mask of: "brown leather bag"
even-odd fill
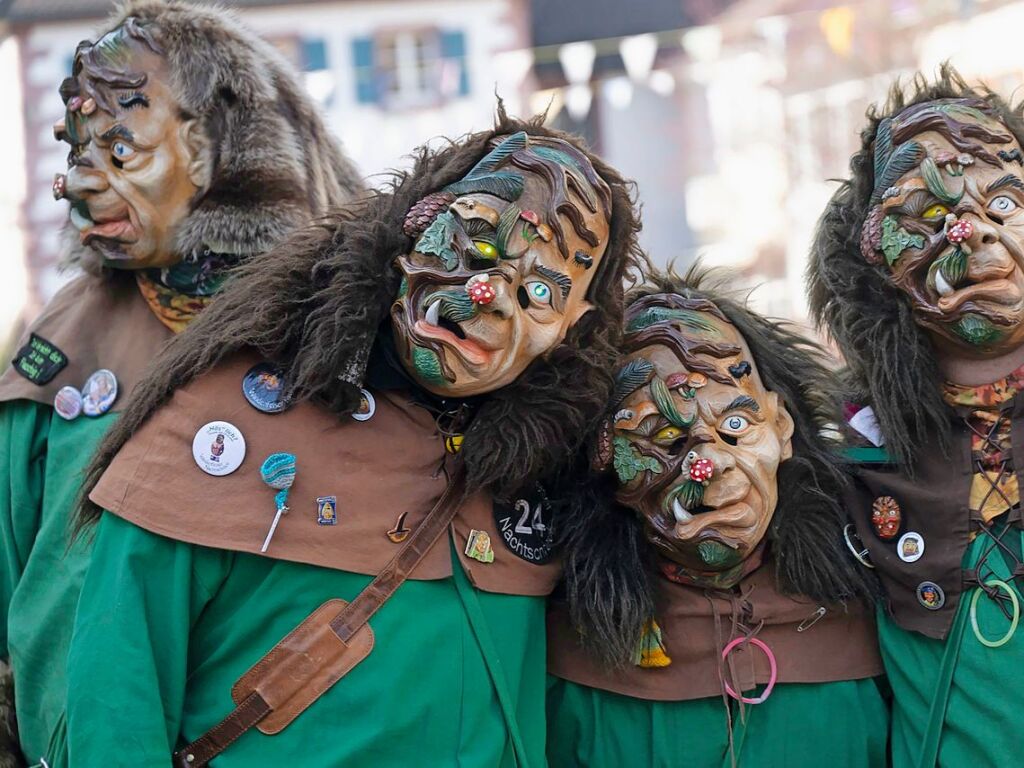
[[[460,464],[441,497],[396,555],[363,591],[350,603],[337,599],[326,601],[242,676],[231,689],[236,708],[215,727],[173,755],[172,761],[174,768],[202,768],[253,726],[267,735],[278,734],[334,684],[370,654],[374,643],[374,635],[367,622],[408,577],[452,522],[464,497],[463,471]]]

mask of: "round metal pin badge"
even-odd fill
[[[247,401],[256,409],[262,412],[271,414],[283,412],[289,405],[285,393],[285,381],[281,369],[269,362],[262,362],[249,369],[243,378],[242,391]]]
[[[81,414],[83,407],[83,398],[81,392],[75,387],[69,385],[61,388],[56,394],[54,400],[54,409],[58,415],[67,420],[74,420]]]
[[[246,443],[243,435],[234,425],[225,421],[212,421],[202,426],[195,435],[192,446],[193,457],[197,465],[206,473],[216,476],[223,476],[234,472],[243,462],[246,451]]]
[[[360,404],[356,410],[351,414],[352,418],[359,421],[366,421],[373,417],[376,407],[375,400],[373,396],[367,389],[363,388],[361,394]]]
[[[916,591],[919,603],[925,608],[929,610],[938,610],[943,607],[945,600],[944,590],[935,583],[930,581],[924,581],[919,584]]]
[[[908,563],[912,563],[918,560],[923,556],[925,549],[925,542],[921,534],[911,531],[902,535],[897,544],[897,553],[901,560]]]
[[[118,395],[118,382],[113,372],[107,369],[99,369],[89,376],[82,388],[83,411],[87,416],[96,417],[106,413],[112,406]]]

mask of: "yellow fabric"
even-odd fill
[[[974,430],[972,434],[972,457],[976,466],[982,468],[973,475],[970,495],[971,510],[978,513],[986,523],[1020,503],[1019,485],[1012,464],[1011,426],[1009,417],[999,419],[999,406],[1015,397],[1024,387],[1024,365],[1006,377],[990,384],[973,387],[969,387],[948,383],[944,384],[944,398],[951,405],[975,408],[968,419]]]
[[[204,309],[212,302],[213,296],[190,296],[176,291],[150,279],[140,271],[136,273],[137,282],[142,295],[157,318],[174,333],[179,333]]]

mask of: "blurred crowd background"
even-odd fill
[[[637,181],[644,214],[643,243],[656,262],[684,267],[700,255],[706,263],[736,270],[736,287],[749,289],[758,310],[804,321],[803,274],[815,222],[855,150],[867,105],[883,98],[892,81],[950,60],[967,78],[983,80],[1005,95],[1017,97],[1024,73],[1024,3],[1001,0],[867,0],[838,5],[828,0],[259,0],[227,0],[247,24],[278,46],[304,73],[305,83],[358,167],[370,177],[404,164],[411,148],[489,126],[499,93],[511,113],[527,115],[546,110],[550,123],[581,134],[616,167]],[[56,88],[70,70],[74,49],[112,8],[112,0],[0,0],[0,330],[0,340],[7,339],[31,319],[69,276],[61,271],[58,232],[66,215],[66,203],[53,201],[50,189],[54,173],[65,169],[66,147],[53,140],[51,126],[64,110]]]

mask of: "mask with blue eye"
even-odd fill
[[[537,304],[550,306],[552,301],[552,289],[546,283],[539,281],[531,281],[526,283],[527,292],[531,300]]]
[[[132,158],[135,153],[134,149],[122,141],[115,141],[111,146],[111,152],[113,159],[115,165],[120,168],[124,162]]]

